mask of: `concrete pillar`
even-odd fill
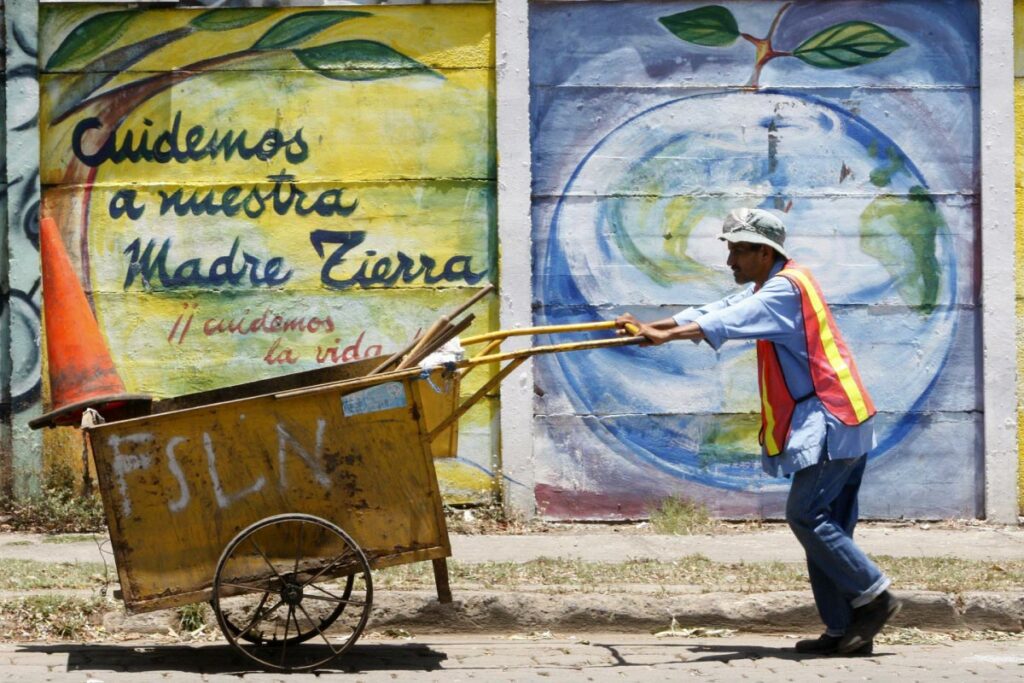
[[[496,59],[498,190],[497,203],[500,252],[500,324],[503,329],[527,327],[532,323],[531,300],[531,164],[530,141],[528,5],[525,1],[496,3]],[[527,361],[503,382],[501,394],[501,487],[505,508],[531,518],[535,512],[533,456],[533,369],[531,361]],[[502,350],[512,350],[529,342],[529,337],[507,342]]]
[[[986,520],[1001,523],[1017,523],[1017,479],[1018,457],[1016,412],[1015,257],[1013,54],[1013,4],[1004,0],[981,0],[981,77],[980,81],[981,127],[981,280],[985,470],[984,494]]]

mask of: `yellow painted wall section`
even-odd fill
[[[493,5],[314,8],[144,9],[92,5],[41,8],[41,160],[44,214],[57,220],[127,391],[167,397],[391,353],[497,276]],[[460,456],[443,470],[455,503],[490,498],[494,470],[496,399],[483,401],[461,420]],[[471,334],[497,328],[497,300],[477,305]],[[488,374],[474,373],[462,391],[473,393]]]

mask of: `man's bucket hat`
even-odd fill
[[[781,219],[766,210],[753,208],[739,208],[731,211],[724,220],[721,234],[718,239],[734,243],[741,242],[757,244],[764,244],[772,247],[785,258],[790,258],[783,246],[785,239],[786,229]]]

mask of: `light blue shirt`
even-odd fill
[[[678,326],[693,321],[700,326],[708,344],[717,350],[727,340],[766,340],[774,343],[788,388],[795,398],[810,396],[795,406],[790,433],[782,453],[776,456],[767,456],[762,446],[762,468],[771,476],[788,475],[818,462],[824,449],[828,457],[834,459],[852,458],[865,454],[875,446],[874,417],[857,426],[847,426],[826,410],[819,398],[814,395],[808,360],[800,294],[796,286],[784,277],[775,277],[785,264],[779,259],[773,267],[769,278],[757,292],[752,284],[742,291],[710,304],[686,309],[673,317]]]

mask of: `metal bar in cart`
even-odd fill
[[[468,300],[449,313],[440,317],[425,333],[415,338],[405,347],[391,356],[368,374],[372,375],[381,374],[393,365],[397,365],[396,369],[406,369],[409,364],[402,359],[414,359],[417,352],[433,342],[432,338],[438,335],[443,329],[451,327],[451,322],[495,289],[494,284],[488,284]]]

